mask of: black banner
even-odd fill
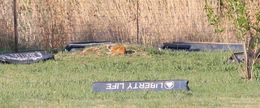
[[[184,80],[162,80],[160,81],[127,81],[119,82],[121,81],[115,82],[97,82],[93,83],[93,91],[98,92],[105,92],[130,91],[140,91],[144,90],[154,91],[171,90],[189,90],[188,83],[190,81]]]
[[[81,50],[81,49],[90,47],[102,45],[106,44],[110,44],[113,42],[105,41],[90,41],[88,42],[80,42],[72,43],[68,44],[65,48],[65,51],[70,51],[68,52],[72,51]]]
[[[19,53],[15,53],[1,54],[0,57],[0,63],[11,64],[29,64],[47,60],[54,59],[54,55],[43,51],[37,51],[35,52],[29,52]]]
[[[166,49],[177,50],[194,51],[227,51],[240,52],[244,50],[243,45],[244,44],[238,43],[205,43],[201,42],[203,43],[197,42],[199,43],[185,42],[174,42],[170,43],[163,43],[163,45],[159,48],[162,49]]]

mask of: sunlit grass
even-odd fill
[[[175,52],[167,51],[159,52],[153,49],[149,49],[145,53],[140,55],[136,54],[124,56],[115,56],[90,54],[82,55],[75,53],[60,53],[55,56],[57,60],[28,65],[0,65],[0,106],[7,107],[59,107],[93,107],[102,108],[125,107],[130,108],[141,107],[139,108],[147,107],[151,108],[168,107],[199,107],[259,107],[260,105],[260,83],[258,80],[248,81],[241,79],[238,64],[226,64],[225,62],[230,54],[221,52]],[[150,91],[136,92],[124,92],[102,93],[96,93],[92,91],[92,83],[96,81],[121,81],[164,80],[170,80],[173,79],[186,79],[190,81],[191,91],[187,92],[183,91],[166,91],[154,92]],[[255,71],[259,71],[258,65]]]

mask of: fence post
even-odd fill
[[[15,43],[14,47],[14,51],[17,52],[18,52],[18,32],[17,28],[18,24],[17,17],[17,0],[13,0],[13,16],[14,20],[13,18],[14,22],[14,37],[15,41],[14,45]]]
[[[137,8],[136,17],[137,22],[136,20],[137,30],[137,35],[136,33],[137,37],[137,43],[140,44],[140,40],[139,31],[139,0],[137,0],[137,5],[136,10]]]

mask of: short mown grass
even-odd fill
[[[146,54],[119,56],[115,56],[91,54],[79,55],[76,53],[60,53],[56,55],[56,60],[27,65],[0,65],[0,107],[84,107],[107,108],[144,108],[179,107],[183,108],[192,107],[224,107],[228,108],[233,107],[253,107],[257,108],[260,107],[260,80],[247,81],[241,78],[239,63],[230,64],[224,63],[231,53],[223,52],[179,52],[165,51],[159,52],[153,49],[148,49]],[[189,85],[191,89],[190,91],[162,91],[156,92],[152,91],[130,92],[122,92],[96,93],[92,91],[92,83],[96,81],[132,81],[155,80],[170,80],[172,79],[186,79],[190,81]],[[260,66],[256,66],[255,72],[260,70]]]

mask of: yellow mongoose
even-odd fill
[[[116,44],[114,45],[108,45],[107,47],[110,52],[111,55],[125,55],[126,53],[126,47],[122,44]]]

